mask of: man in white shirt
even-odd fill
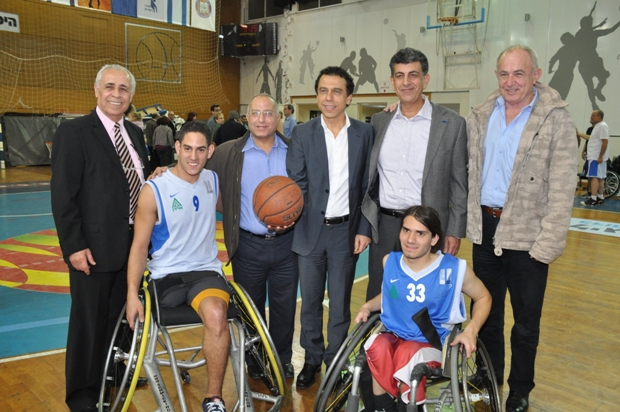
[[[596,110],[592,112],[590,121],[594,126],[589,139],[587,149],[587,158],[586,175],[588,178],[591,196],[590,198],[580,203],[586,206],[598,206],[604,204],[604,183],[607,172],[607,161],[609,157],[608,153],[609,127],[603,120],[604,114],[602,110]]]
[[[370,242],[370,226],[362,214],[360,208],[368,180],[368,165],[373,138],[372,127],[364,123],[348,117],[345,111],[351,101],[354,87],[353,79],[343,68],[332,66],[322,70],[316,79],[317,104],[323,115],[294,128],[287,155],[287,173],[300,187],[304,195],[304,209],[295,227],[292,249],[298,256],[302,303],[301,312],[301,345],[305,350],[305,364],[297,379],[297,388],[309,388],[315,381],[315,374],[320,371],[322,362],[328,365],[332,362],[341,344],[346,337],[351,320],[350,305],[351,292],[358,256]],[[327,338],[328,344],[326,349],[323,334],[323,301],[326,281],[330,300]]]
[[[374,115],[371,121],[375,134],[375,142],[371,153],[368,190],[361,209],[372,226],[373,241],[370,246],[369,263],[369,279],[366,301],[380,294],[383,273],[382,260],[387,253],[400,250],[399,235],[402,217],[407,208],[414,205],[432,206],[439,214],[445,238],[439,249],[454,256],[458,252],[461,238],[465,236],[467,205],[467,137],[465,120],[455,112],[430,102],[422,93],[430,80],[428,72],[428,60],[421,51],[406,47],[398,51],[390,61],[391,83],[400,101],[396,110],[390,113],[382,112]]]

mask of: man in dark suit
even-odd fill
[[[213,141],[217,146],[228,141],[236,139],[243,136],[248,130],[242,125],[240,121],[240,117],[238,111],[233,110],[229,112],[229,120],[227,121],[218,128],[217,129]]]
[[[439,214],[445,236],[442,252],[456,255],[466,228],[467,182],[467,137],[465,120],[455,112],[430,102],[422,93],[429,83],[428,60],[422,52],[408,47],[397,52],[390,61],[391,83],[400,101],[395,111],[378,113],[373,116],[371,122],[375,132],[375,141],[372,149],[369,172],[370,180],[362,208],[363,214],[371,224],[373,241],[370,246],[369,261],[369,280],[366,299],[370,300],[380,293],[383,273],[382,260],[391,251],[400,250],[399,235],[403,213],[410,206],[420,204],[433,207]]]
[[[135,79],[127,69],[118,65],[105,65],[98,73],[94,85],[97,107],[91,114],[60,124],[55,135],[52,159],[51,197],[54,220],[64,258],[69,267],[71,304],[66,355],[66,402],[71,411],[96,411],[106,353],[115,323],[121,312],[127,292],[126,266],[133,235],[133,216],[141,183],[150,172],[142,130],[122,117],[131,102],[135,89]]]
[[[318,107],[323,112],[321,116],[294,128],[287,156],[287,173],[301,187],[305,202],[302,214],[296,225],[292,248],[298,257],[302,303],[301,314],[301,345],[305,350],[305,362],[296,382],[297,388],[307,388],[315,382],[315,374],[320,371],[322,362],[328,365],[332,362],[340,346],[346,337],[351,320],[350,305],[351,292],[358,256],[370,242],[370,225],[362,215],[360,208],[368,180],[368,164],[374,135],[371,126],[349,118],[344,111],[351,102],[354,85],[352,77],[341,67],[327,67],[319,73],[315,85]],[[325,348],[322,330],[323,310],[322,306],[326,280],[330,300],[327,339],[329,345]]]
[[[269,95],[259,94],[251,100],[248,107],[249,129],[242,137],[219,145],[205,167],[218,173],[222,201],[217,208],[223,215],[223,224],[225,243],[229,259],[232,264],[234,280],[244,287],[257,307],[261,315],[265,320],[265,307],[267,296],[269,301],[269,331],[283,366],[286,378],[294,378],[294,369],[291,362],[293,353],[292,346],[294,331],[298,278],[297,257],[291,250],[293,231],[289,228],[279,228],[284,230],[274,231],[258,220],[252,206],[253,193],[260,182],[272,175],[286,175],[286,155],[289,139],[276,132],[278,121],[276,101]],[[260,379],[260,374],[250,362],[248,372],[252,378]]]

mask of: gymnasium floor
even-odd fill
[[[0,185],[0,359],[65,348],[70,302],[67,267],[63,260],[56,233],[51,211],[49,181],[10,183],[1,179]],[[221,221],[218,221],[216,234],[221,260],[227,262]],[[357,277],[364,275],[367,264],[367,252],[359,260]],[[224,266],[224,271],[230,278],[232,271],[231,266]]]
[[[620,410],[620,378],[617,345],[619,333],[620,291],[617,257],[620,233],[620,200],[608,200],[602,208],[583,208],[579,203],[584,199],[576,198],[566,251],[551,267],[541,327],[541,340],[537,362],[536,387],[530,398],[530,411],[560,412],[571,411],[611,412]],[[49,168],[22,168],[19,173],[28,175],[17,184],[6,171],[0,170],[0,410],[56,411],[64,409],[64,350],[69,302],[66,268],[61,258],[50,210]],[[296,390],[293,380],[288,380],[283,411],[311,411],[318,385],[306,390]],[[149,390],[142,390],[135,397],[130,411],[154,410],[154,400]],[[197,406],[202,398],[202,375],[196,375],[192,381],[198,384],[185,387],[186,394]],[[366,281],[362,276],[353,288],[352,311],[356,311],[363,302]],[[293,364],[298,372],[303,364],[303,351],[298,345],[299,333],[296,329]],[[464,239],[458,257],[471,260],[471,243]],[[508,303],[505,334],[508,340],[512,322]],[[367,266],[366,260],[360,259],[357,275],[363,275]],[[232,388],[225,387],[225,397],[234,398]],[[499,388],[503,399],[507,395],[508,385]],[[187,331],[192,337],[201,336],[201,331]]]

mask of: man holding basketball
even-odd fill
[[[289,139],[276,132],[278,124],[278,113],[276,103],[270,96],[262,94],[251,99],[248,110],[249,131],[240,138],[226,142],[217,147],[207,167],[217,173],[220,178],[221,203],[217,209],[223,213],[224,238],[229,259],[232,264],[234,280],[245,288],[264,319],[267,289],[269,293],[270,316],[269,321],[269,331],[283,366],[286,378],[294,377],[294,371],[291,363],[298,280],[297,257],[291,250],[294,232],[289,228],[275,232],[268,229],[255,215],[252,204],[253,194],[258,184],[269,176],[278,175],[286,176],[286,156]],[[253,370],[249,363],[248,370],[251,377],[260,378]]]
[[[309,388],[315,381],[315,374],[320,371],[322,362],[331,363],[347,334],[351,319],[350,306],[351,292],[358,256],[370,242],[370,225],[362,215],[360,208],[368,180],[368,167],[373,140],[373,131],[370,125],[349,118],[345,112],[346,108],[351,102],[354,85],[351,75],[344,69],[334,66],[323,69],[319,74],[315,83],[318,105],[323,115],[293,129],[286,165],[289,177],[298,183],[304,194],[304,206],[302,214],[296,225],[292,248],[298,256],[302,303],[301,314],[301,345],[305,350],[305,362],[296,384],[298,388]],[[326,349],[322,332],[323,320],[323,302],[326,280],[330,300],[327,338],[328,344]]]

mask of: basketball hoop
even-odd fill
[[[453,26],[457,24],[459,20],[458,21],[458,17],[452,16],[450,17],[441,17],[437,20],[439,21],[445,25],[449,25]]]

